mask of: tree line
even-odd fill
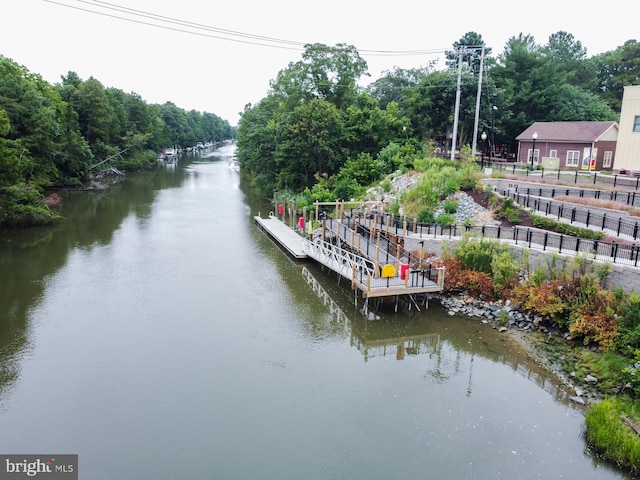
[[[105,86],[93,77],[83,80],[74,72],[70,72],[55,84],[48,83],[38,74],[32,72],[10,59],[0,55],[0,225],[30,225],[48,223],[56,218],[44,201],[43,191],[52,187],[81,187],[101,168],[114,167],[127,170],[138,170],[152,168],[156,165],[157,154],[167,147],[183,147],[195,145],[198,141],[215,142],[235,137],[235,129],[225,120],[212,113],[184,110],[169,102],[162,104],[148,104],[137,93],[127,93],[119,89]]]
[[[510,38],[501,54],[495,57],[478,33],[466,33],[446,55],[447,69],[437,69],[435,63],[419,68],[388,71],[365,88],[358,85],[359,80],[368,74],[366,62],[352,45],[340,44],[332,47],[321,44],[307,44],[300,61],[291,63],[272,80],[267,96],[254,105],[246,105],[238,126],[238,158],[241,171],[255,187],[268,194],[274,190],[302,193],[309,201],[357,198],[370,183],[397,169],[409,166],[425,147],[445,149],[450,146],[457,85],[457,69],[461,68],[458,145],[472,144],[480,67],[483,74],[478,133],[487,132],[486,146],[478,140],[478,152],[488,147],[492,152],[515,151],[515,137],[535,121],[618,121],[624,86],[640,84],[640,44],[633,39],[612,51],[590,57],[580,42],[567,32],[561,31],[550,36],[546,44],[538,45],[532,36],[522,34]]]

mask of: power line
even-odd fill
[[[107,13],[62,3],[52,0],[42,0],[46,2],[73,9],[87,12],[116,19],[163,29],[173,31],[211,38],[230,41],[238,43],[242,43],[260,46],[267,46],[275,48],[279,48],[293,50],[302,50],[298,47],[290,47],[279,45],[270,45],[263,43],[237,39],[208,34],[200,32],[187,30],[143,21],[120,16]]]
[[[105,9],[117,11],[131,15],[138,16],[172,24],[177,24],[191,28],[206,30],[233,36],[237,36],[270,42],[288,44],[300,47],[304,47],[304,43],[257,35],[215,27],[189,21],[182,20],[172,17],[164,16],[153,13],[122,6],[99,0],[94,0],[90,1],[84,0],[77,0],[78,2],[93,5]]]
[[[95,8],[84,8],[53,0],[42,0],[48,3],[85,12],[129,22],[182,33],[252,45],[293,50],[304,50],[307,45],[314,42],[301,42],[260,35],[222,28],[161,15],[146,11],[131,8],[99,0],[76,0],[81,3]],[[358,50],[364,56],[414,56],[433,55],[443,53],[448,49],[441,48],[437,49],[409,50]]]

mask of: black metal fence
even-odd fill
[[[640,224],[636,221],[624,220],[621,216],[612,214],[592,212],[588,207],[580,207],[572,206],[559,202],[555,202],[546,198],[533,197],[528,194],[522,194],[518,191],[502,191],[501,194],[506,197],[512,198],[517,204],[535,211],[543,213],[548,216],[554,216],[559,220],[565,220],[572,224],[576,223],[587,228],[596,228],[603,231],[607,230],[615,233],[616,236],[626,236],[634,241],[638,240],[640,235]]]
[[[507,227],[487,225],[481,226],[422,224],[408,218],[387,214],[369,214],[357,212],[351,212],[348,221],[355,221],[394,235],[410,235],[419,239],[456,239],[466,234],[470,234],[480,238],[507,241],[525,248],[535,247],[547,251],[568,254],[581,254],[595,259],[638,267],[640,260],[640,246],[633,244],[628,244],[587,239],[526,227]]]
[[[552,170],[541,167],[532,171],[524,164],[509,162],[484,161],[478,163],[482,168],[487,167],[503,172],[526,177],[530,176],[534,179],[544,178],[571,181],[575,184],[579,183],[606,184],[615,187],[624,187],[636,190],[640,190],[640,175],[625,175],[597,172],[584,172],[577,170]]]
[[[514,187],[514,191],[521,196],[534,196],[550,198],[554,198],[560,196],[567,196],[616,202],[624,204],[630,207],[635,207],[640,206],[640,193],[633,191],[620,191],[574,188],[558,187],[547,187],[543,188],[539,187]],[[501,193],[511,195],[511,191],[505,191]]]

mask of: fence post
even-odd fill
[[[638,222],[635,222],[633,233],[633,239],[635,240],[637,239],[638,229]]]
[[[578,172],[576,169],[574,180],[574,184],[577,184]]]
[[[546,249],[548,238],[548,232],[545,232],[543,246],[543,250],[546,251]]]
[[[563,234],[560,235],[559,244],[559,252],[561,255],[562,251],[562,248],[564,236]]]

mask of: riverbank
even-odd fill
[[[476,299],[464,293],[436,295],[435,297],[450,316],[461,316],[477,319],[486,327],[495,329],[508,336],[537,363],[542,366],[557,378],[559,382],[571,390],[570,401],[580,405],[589,405],[602,400],[603,394],[598,388],[598,377],[592,372],[581,377],[572,372],[566,373],[568,361],[572,356],[571,337],[547,319],[537,316],[531,316],[521,311],[509,301],[493,301],[489,302]],[[624,386],[618,385],[615,393],[620,393]]]

